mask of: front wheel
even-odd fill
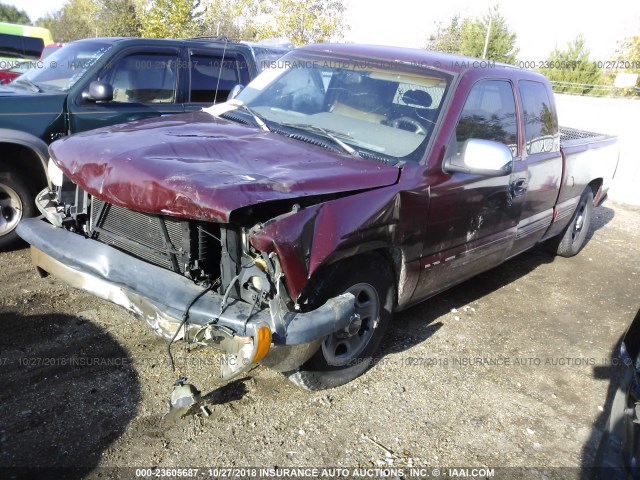
[[[356,378],[366,371],[373,363],[391,318],[394,302],[393,275],[387,262],[379,254],[371,254],[341,262],[329,268],[321,280],[314,288],[310,299],[311,305],[318,306],[333,297],[347,292],[354,294],[356,314],[347,328],[325,337],[318,351],[304,364],[296,370],[285,374],[293,383],[308,390],[321,390],[340,386]]]
[[[15,230],[20,221],[24,218],[33,216],[35,212],[35,207],[34,196],[26,181],[18,174],[14,172],[0,172],[0,249],[5,249],[18,245],[21,241]]]
[[[565,228],[559,235],[550,239],[547,244],[550,251],[560,256],[567,257],[575,256],[581,250],[585,243],[588,233],[594,208],[593,201],[593,192],[588,186],[582,194],[570,223]]]

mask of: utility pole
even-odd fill
[[[492,23],[492,15],[490,15],[489,22],[486,35],[483,52],[482,59],[486,59],[486,57],[488,46],[490,34]]]

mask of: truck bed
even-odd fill
[[[618,155],[617,136],[604,134],[560,126],[560,144],[565,164],[564,172],[571,172],[570,176],[564,179],[558,200],[558,204],[573,198],[580,196],[585,185],[595,178],[598,183],[595,184],[602,189],[595,201],[600,201],[606,194],[610,187],[618,165]]]
[[[614,139],[615,136],[603,134],[561,126],[559,129],[560,133],[560,141],[561,147],[569,147],[607,140]]]

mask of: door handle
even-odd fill
[[[510,183],[511,193],[513,197],[520,196],[524,195],[526,193],[527,189],[527,183],[526,179],[517,179]]]

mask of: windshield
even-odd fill
[[[44,90],[68,90],[99,60],[102,55],[110,49],[112,45],[107,43],[86,41],[74,43],[65,46],[48,56],[43,62],[43,68],[33,68],[20,77],[19,81],[27,81]]]
[[[331,137],[335,144],[337,138],[359,152],[397,159],[419,161],[434,130],[451,77],[438,71],[391,62],[327,57],[327,53],[292,52],[275,63],[246,87],[236,99],[261,117],[272,127],[277,124],[288,129],[297,128],[306,132]]]

